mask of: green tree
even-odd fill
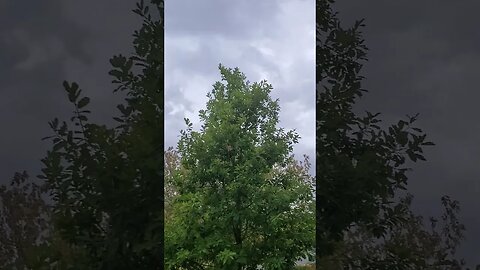
[[[175,186],[174,180],[175,174],[179,174],[181,169],[182,170],[180,157],[177,151],[173,147],[169,147],[164,153],[164,195],[165,199],[164,202],[164,206],[165,220],[170,218],[171,211],[171,207],[172,203],[178,192]]]
[[[185,119],[188,129],[182,132],[178,147],[183,170],[173,177],[178,194],[173,201],[172,218],[165,222],[165,244],[166,269],[257,269],[258,264],[267,269],[292,269],[296,260],[312,252],[314,245],[314,204],[313,200],[314,182],[306,167],[299,164],[292,157],[291,152],[299,137],[294,131],[286,131],[277,127],[279,109],[278,100],[272,100],[270,96],[272,86],[265,81],[250,84],[238,69],[229,69],[219,65],[223,83],[217,81],[208,95],[206,110],[201,110],[199,115],[203,124],[200,131],[194,131],[189,119]]]
[[[163,1],[152,0],[150,7],[141,0],[133,11],[144,19],[140,31],[135,31],[133,43],[135,51],[129,58],[121,55],[114,56],[110,61],[113,68],[109,73],[115,78],[113,82],[119,86],[114,91],[122,91],[125,95],[125,103],[117,105],[121,115],[114,118],[118,124],[113,128],[89,122],[87,106],[90,100],[82,95],[78,84],[64,82],[64,86],[74,110],[70,125],[57,119],[49,123],[55,134],[47,138],[52,140],[53,146],[43,160],[44,166],[40,178],[45,179],[51,190],[53,202],[53,218],[58,246],[66,245],[76,251],[77,257],[74,264],[65,267],[64,269],[163,269],[163,146]],[[49,263],[57,263],[52,259]]]

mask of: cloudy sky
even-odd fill
[[[19,2],[0,0],[0,122],[2,128],[0,134],[0,183],[7,183],[16,171],[26,170],[32,175],[38,174],[41,166],[40,160],[49,148],[49,142],[42,142],[41,138],[52,134],[47,123],[55,117],[67,120],[71,114],[72,108],[68,102],[62,86],[63,80],[76,81],[86,95],[91,97],[92,120],[109,123],[116,112],[115,106],[121,99],[120,95],[112,93],[109,58],[114,54],[121,53],[128,55],[131,51],[132,32],[140,27],[141,22],[131,10],[135,7],[135,1],[123,0],[83,1],[65,0],[23,1]],[[314,63],[315,59],[314,36],[314,0],[214,1],[174,0],[166,3],[166,53],[166,146],[176,145],[180,129],[184,128],[183,118],[188,117],[198,126],[198,111],[205,105],[207,92],[211,90],[211,85],[220,78],[218,64],[240,68],[251,82],[266,79],[273,85],[272,97],[280,99],[281,111],[280,118],[282,127],[297,130],[302,139],[295,149],[297,157],[306,154],[314,158]]]
[[[68,120],[72,110],[62,86],[63,80],[76,81],[83,90],[83,94],[91,96],[92,119],[103,122],[110,122],[116,112],[115,105],[120,100],[120,96],[112,94],[111,78],[108,74],[110,66],[108,59],[116,53],[128,54],[131,50],[132,32],[141,25],[137,15],[130,11],[135,7],[135,1],[122,0],[84,1],[65,0],[23,1],[0,0],[0,121],[1,125],[0,140],[0,183],[7,183],[16,171],[26,170],[32,175],[38,174],[41,165],[40,160],[45,154],[49,146],[48,142],[42,142],[41,138],[52,134],[47,123],[55,117]]]
[[[165,111],[165,147],[175,146],[178,140],[179,131],[185,128],[183,118],[187,117],[194,123],[194,127],[200,128],[198,111],[204,107],[207,100],[206,95],[212,88],[212,84],[220,80],[219,63],[231,68],[239,67],[251,82],[267,79],[273,86],[272,97],[278,98],[281,107],[280,118],[280,126],[289,129],[296,129],[301,139],[295,150],[295,155],[300,158],[304,153],[314,158],[315,140],[315,94],[314,89],[315,81],[315,2],[311,0],[269,0],[259,1],[253,0],[235,1],[213,0],[177,0],[165,2]]]
[[[410,187],[415,196],[414,203],[418,212],[427,216],[441,215],[440,198],[444,193],[460,201],[462,210],[461,217],[467,228],[467,240],[459,252],[470,262],[480,262],[478,255],[480,239],[480,218],[477,210],[480,205],[480,144],[478,139],[480,134],[479,80],[480,72],[478,65],[480,61],[480,37],[478,33],[480,2],[472,0],[458,2],[429,0],[421,1],[393,1],[372,0],[368,1],[338,1],[334,8],[340,12],[340,17],[347,25],[357,19],[365,18],[364,38],[369,49],[369,59],[364,68],[365,83],[364,87],[370,91],[362,100],[359,107],[375,112],[381,112],[386,122],[396,121],[408,114],[420,113],[418,125],[436,145],[426,151],[427,162],[416,164],[410,178]]]

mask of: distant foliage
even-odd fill
[[[46,245],[46,239],[49,237],[50,229],[49,223],[50,219],[50,209],[44,198],[45,186],[34,182],[30,179],[27,173],[15,173],[15,174],[9,186],[0,186],[0,269],[23,269],[25,266],[31,268],[37,264],[43,254],[41,254]]]
[[[172,204],[175,198],[178,194],[178,190],[175,186],[174,179],[176,174],[178,174],[182,170],[181,161],[179,154],[173,147],[169,147],[164,153],[164,192],[165,196],[164,211],[166,220],[170,219]]]
[[[413,269],[446,270],[465,269],[465,262],[455,257],[456,249],[463,239],[465,228],[459,221],[457,216],[459,212],[459,203],[446,196],[442,197],[442,203],[444,211],[440,218],[430,218],[429,223],[425,224],[424,218],[413,213],[411,209],[412,195],[407,195],[401,199],[396,208],[401,215],[402,223],[393,224],[388,228],[384,238],[379,238],[374,235],[364,226],[353,227],[344,235],[344,239],[337,242],[334,254],[322,258],[317,262],[320,267],[333,270],[350,269]]]

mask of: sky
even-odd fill
[[[142,25],[138,16],[131,11],[135,6],[135,1],[106,0],[102,1],[45,0],[41,3],[32,0],[19,2],[0,0],[0,121],[2,129],[0,133],[0,183],[7,183],[16,171],[26,170],[32,175],[39,174],[40,162],[51,144],[40,139],[52,134],[47,123],[55,117],[67,121],[73,109],[68,101],[61,83],[65,80],[77,82],[85,95],[91,98],[92,120],[101,123],[110,123],[122,95],[112,93],[109,58],[118,52],[127,55],[131,52],[132,33]],[[239,67],[251,82],[267,79],[273,86],[272,96],[280,99],[280,126],[289,129],[296,129],[301,138],[295,149],[296,156],[309,155],[314,163],[314,103],[314,63],[315,59],[314,0],[268,0],[259,2],[252,0],[228,2],[220,0],[190,1],[180,0],[166,2],[165,60],[166,78],[165,108],[166,112],[166,147],[176,145],[180,130],[184,128],[183,117],[189,117],[198,128],[198,110],[205,106],[207,92],[211,90],[214,83],[221,79],[217,64],[221,63],[228,67]]]
[[[84,1],[65,0],[23,1],[8,1],[0,0],[0,121],[1,125],[0,140],[0,183],[8,183],[15,172],[25,170],[33,176],[37,175],[41,166],[40,159],[44,157],[50,144],[40,139],[52,134],[47,123],[57,116],[61,120],[68,120],[73,109],[61,84],[65,80],[77,82],[85,95],[91,98],[92,119],[101,123],[112,123],[112,117],[116,115],[115,105],[121,100],[121,95],[112,93],[113,87],[111,83],[109,57],[119,53],[128,54],[132,51],[131,44],[133,31],[141,26],[141,22],[131,10],[135,7],[135,2],[126,0]]]
[[[480,239],[480,219],[477,209],[480,205],[480,145],[478,139],[480,132],[479,86],[480,38],[478,31],[480,2],[469,0],[459,2],[430,0],[420,1],[385,1],[381,0],[359,1],[337,1],[334,7],[345,26],[351,25],[354,20],[364,18],[366,26],[363,30],[366,44],[369,49],[368,60],[363,69],[363,74],[366,78],[363,87],[371,91],[363,97],[357,108],[382,113],[382,119],[388,123],[395,123],[407,114],[412,115],[419,113],[417,125],[427,133],[427,137],[437,145],[425,150],[427,162],[415,164],[409,178],[409,189],[414,195],[414,206],[418,213],[427,216],[439,216],[441,212],[440,196],[449,195],[460,202],[461,210],[460,219],[467,227],[466,240],[458,252],[469,262],[480,263],[478,255]]]
[[[304,153],[311,157],[312,166],[311,173],[314,173],[315,127],[315,2],[311,0],[269,0],[259,1],[253,0],[235,1],[213,0],[178,0],[165,3],[165,147],[176,146],[181,129],[185,129],[184,117],[189,118],[197,130],[201,125],[198,116],[198,111],[205,108],[207,100],[206,94],[212,90],[212,85],[221,79],[218,67],[219,63],[230,68],[238,67],[251,82],[266,80],[273,86],[272,97],[279,99],[280,111],[280,127],[296,130],[301,138],[294,150],[295,156],[301,160]]]

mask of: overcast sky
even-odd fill
[[[472,0],[454,2],[433,0],[415,1],[393,1],[371,0],[369,1],[337,1],[336,7],[345,26],[357,19],[365,18],[364,38],[369,49],[369,60],[365,65],[364,71],[365,81],[364,88],[371,90],[363,98],[359,108],[381,113],[387,122],[394,122],[408,114],[420,113],[418,124],[436,145],[426,151],[427,162],[416,164],[410,178],[410,189],[415,194],[414,204],[418,212],[427,216],[441,215],[440,198],[444,193],[460,201],[462,212],[460,218],[467,227],[467,240],[460,250],[468,262],[480,262],[480,218],[478,214],[480,203],[480,121],[478,121],[480,92],[478,80],[480,76],[480,37],[478,33],[480,2]]]
[[[107,74],[110,69],[109,58],[114,54],[120,53],[127,54],[132,50],[132,32],[141,26],[141,22],[131,10],[135,7],[135,1],[123,0],[82,1],[66,0],[20,1],[0,0],[0,150],[0,183],[7,183],[16,171],[26,170],[32,175],[38,174],[41,165],[40,160],[44,156],[50,144],[46,142],[41,142],[41,138],[52,134],[47,123],[55,117],[68,120],[73,108],[69,103],[62,86],[63,80],[76,81],[83,90],[83,94],[91,96],[92,119],[103,122],[109,122],[116,113],[115,106],[122,96],[111,94],[114,88],[110,82],[112,78]]]
[[[248,80],[252,82],[265,79],[273,85],[272,97],[279,98],[280,110],[280,126],[287,129],[296,129],[301,138],[294,151],[296,156],[301,159],[303,154],[309,155],[313,162],[315,147],[315,3],[311,0],[253,0],[235,1],[213,0],[176,0],[166,1],[165,15],[165,147],[175,146],[179,138],[180,130],[185,128],[184,117],[190,118],[196,128],[200,127],[198,111],[204,108],[207,100],[206,95],[212,88],[212,84],[221,79],[218,67],[219,63],[232,68],[237,67],[246,74]]]

